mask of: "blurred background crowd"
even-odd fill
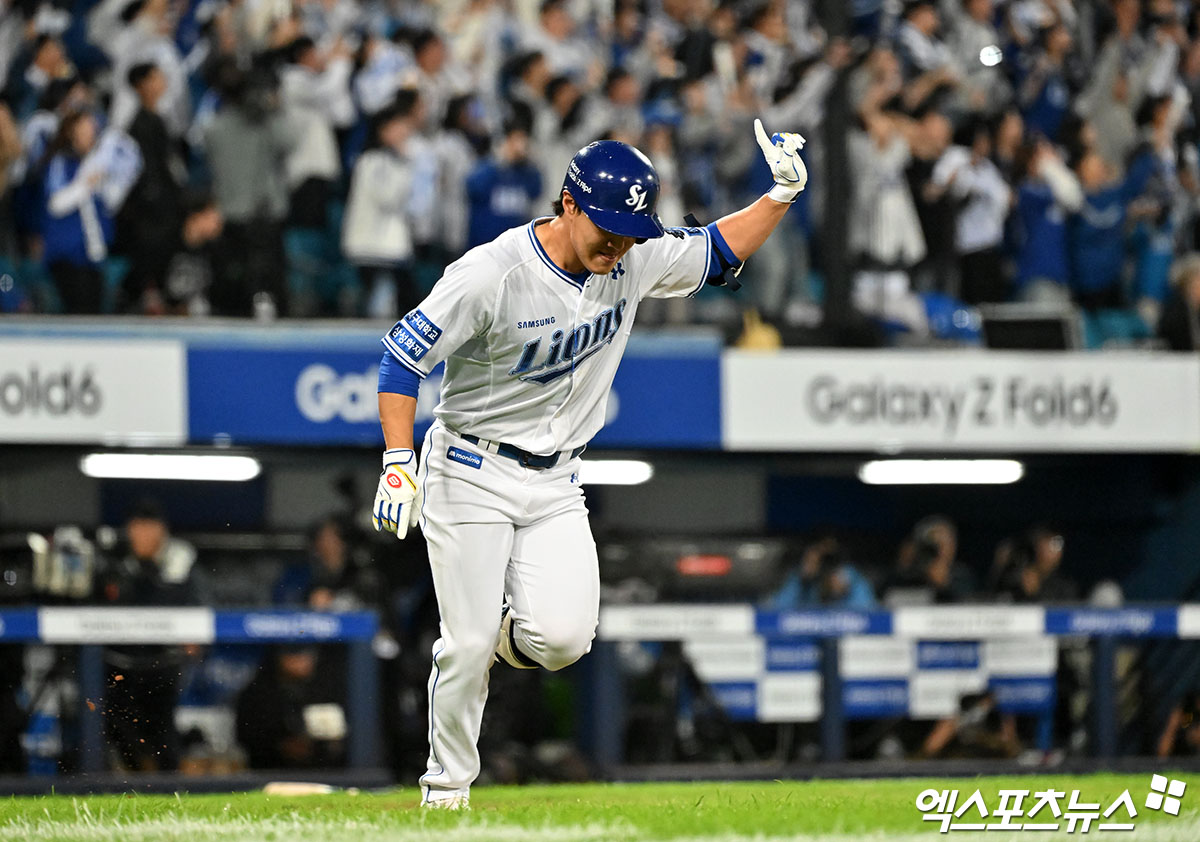
[[[647,314],[660,321],[740,323],[739,308],[752,308],[777,328],[816,324],[834,282],[872,329],[852,341],[978,341],[978,305],[1017,301],[1050,308],[1079,306],[1089,319],[1089,342],[1196,347],[1200,262],[1195,257],[1200,171],[1200,10],[1177,0],[862,0],[844,4],[693,0],[4,0],[0,20],[0,253],[0,310],[31,312],[391,317],[408,309],[463,250],[549,209],[572,153],[594,139],[610,136],[642,147],[663,177],[660,216],[677,225],[689,211],[705,222],[751,201],[770,182],[749,134],[752,119],[807,135],[811,184],[782,230],[747,267],[749,282],[738,300],[716,290]],[[832,143],[844,174],[825,173]],[[829,214],[842,218],[839,242]]]

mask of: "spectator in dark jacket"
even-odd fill
[[[251,769],[322,768],[340,765],[344,758],[345,715],[326,679],[317,668],[318,659],[314,648],[285,647],[271,654],[257,676],[240,695],[236,707],[238,741],[246,751]]]
[[[104,702],[106,731],[118,750],[124,768],[136,771],[172,771],[179,766],[179,741],[173,720],[184,661],[194,653],[194,648],[162,645],[114,645],[105,649],[108,678]],[[105,605],[146,607],[190,605],[198,601],[193,574],[195,551],[189,544],[171,537],[161,508],[152,501],[143,501],[133,509],[125,526],[129,552],[98,578],[98,600]]]
[[[153,64],[136,64],[129,72],[127,81],[138,97],[139,107],[128,129],[141,152],[144,167],[118,217],[118,236],[131,257],[131,267],[124,281],[124,307],[133,311],[157,314],[164,312],[163,292],[168,268],[179,236],[182,196],[179,180],[182,165],[177,159],[166,123],[157,111],[159,101],[168,88],[165,73]]]

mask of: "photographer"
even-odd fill
[[[958,542],[956,525],[947,517],[938,515],[928,517],[917,523],[909,537],[902,543],[894,570],[885,588],[885,601],[888,605],[947,603],[964,602],[976,592],[969,569],[957,561]]]
[[[1078,589],[1073,581],[1062,575],[1060,569],[1065,542],[1060,531],[1045,525],[1037,525],[1020,535],[1002,542],[998,548],[989,578],[989,589],[999,600],[1018,602],[1061,603],[1077,601]]]
[[[766,599],[766,607],[772,610],[793,610],[820,606],[864,610],[876,608],[876,599],[870,583],[850,562],[848,555],[835,536],[827,535],[815,539],[806,546],[797,565],[786,575],[780,587]]]

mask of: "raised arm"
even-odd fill
[[[800,135],[792,133],[777,133],[768,138],[760,120],[755,119],[756,139],[772,171],[775,183],[769,192],[750,205],[718,220],[716,225],[724,241],[739,261],[744,261],[766,241],[799,193],[805,188],[808,174],[800,155],[805,140]]]

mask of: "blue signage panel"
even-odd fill
[[[196,443],[331,445],[383,446],[377,410],[378,367],[383,347],[360,350],[322,347],[223,347],[195,346],[188,349],[189,441]],[[720,449],[719,353],[627,353],[616,377],[608,408],[608,422],[592,444],[599,447]],[[431,424],[440,389],[440,366],[421,386],[415,433],[419,440]]]
[[[766,644],[766,668],[768,672],[781,672],[814,671],[821,668],[821,646],[814,642],[803,640],[775,640],[767,639]]]
[[[1178,612],[1177,608],[1132,607],[1116,609],[1046,609],[1046,633],[1060,635],[1108,635],[1122,637],[1176,637]]]
[[[216,612],[215,619],[216,640],[220,642],[278,642],[309,643],[371,639],[377,630],[377,621],[374,615],[366,613],[324,613],[267,610],[244,612]]]
[[[598,447],[680,448],[721,449],[720,359],[718,354],[699,356],[641,356],[627,352],[617,373],[609,399],[607,424],[592,441]]]
[[[39,628],[38,613],[36,609],[0,610],[0,641],[35,641],[39,639]]]
[[[757,712],[757,686],[755,682],[710,682],[708,686],[713,696],[733,721],[755,721]]]
[[[851,719],[902,716],[908,714],[908,679],[856,679],[843,681],[843,707],[846,717]]]
[[[991,677],[988,686],[995,700],[997,710],[1007,713],[1040,713],[1053,710],[1056,700],[1056,677]]]
[[[188,352],[189,439],[194,442],[229,441],[233,443],[288,444],[339,444],[383,446],[377,407],[378,368],[383,348],[363,351],[192,347]]]
[[[770,611],[758,612],[756,616],[756,632],[764,636],[837,637],[848,635],[879,634],[883,635],[892,634],[892,614],[885,611],[861,611],[838,609],[814,609],[806,610],[774,612]]]
[[[949,641],[920,641],[917,646],[917,668],[924,670],[973,670],[980,667],[980,645],[975,642]]]

